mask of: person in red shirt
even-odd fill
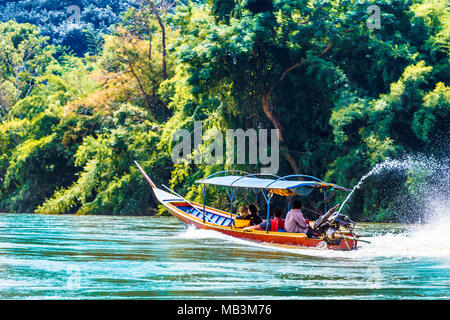
[[[274,218],[270,220],[270,224],[269,231],[278,232],[280,229],[280,231],[284,231],[284,219],[282,219],[282,215],[283,215],[282,209],[278,208],[274,210]],[[243,231],[256,230],[266,230],[267,226],[267,220],[265,220],[265,221],[261,223],[256,225],[243,228]]]

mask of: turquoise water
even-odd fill
[[[0,298],[5,299],[298,299],[306,298],[311,299],[450,299],[450,257],[449,224],[438,223],[422,226],[379,224],[361,224],[357,229],[372,244],[362,244],[359,250],[351,252],[307,249],[279,249],[234,239],[214,232],[187,228],[173,217],[54,216],[27,214],[0,214]]]

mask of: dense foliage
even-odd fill
[[[14,20],[20,23],[29,23],[37,26],[40,28],[42,35],[48,36],[52,44],[66,47],[76,54],[80,56],[87,52],[95,53],[97,51],[102,39],[102,34],[108,33],[110,28],[116,23],[120,22],[120,13],[137,4],[140,0],[123,0],[119,1],[103,0],[20,0],[16,1],[2,1],[0,13],[0,21],[6,22],[10,20]],[[79,13],[79,18],[75,17]]]
[[[8,5],[1,19],[5,21],[15,15],[20,22],[31,22],[43,28],[12,20],[0,24],[0,182],[0,211],[92,214],[148,214],[155,211],[156,204],[133,161],[137,159],[157,183],[167,183],[190,198],[199,200],[200,189],[193,181],[219,170],[234,168],[257,173],[262,165],[172,163],[171,155],[175,142],[172,135],[180,128],[193,130],[195,121],[202,121],[204,130],[215,128],[223,133],[228,128],[279,128],[280,158],[279,175],[301,172],[351,187],[376,164],[388,158],[402,158],[404,154],[424,153],[428,156],[448,157],[448,148],[450,116],[449,61],[450,13],[446,0],[387,1],[378,4],[381,11],[380,28],[368,28],[368,8],[373,1],[325,0],[214,0],[199,2],[140,1],[123,13],[119,21],[116,14],[131,5],[131,1],[77,1],[89,12],[109,10],[115,14],[93,14],[92,30],[109,28],[95,50],[87,50],[86,42],[77,50],[66,35],[53,36],[58,32],[37,15],[23,9],[33,1],[22,1]],[[403,219],[394,213],[392,197],[385,196],[388,189],[404,194],[408,202],[415,203],[414,187],[420,181],[432,178],[433,172],[407,170],[389,178],[373,177],[355,194],[346,211],[354,220],[392,221]],[[220,205],[226,205],[225,197],[218,197],[221,191],[210,188],[207,193]],[[49,17],[61,17],[61,9],[69,3],[60,0]],[[307,206],[314,209],[324,206],[318,194]],[[61,53],[59,44],[71,46],[76,54]],[[206,150],[211,141],[204,141],[199,150]],[[345,195],[335,195],[333,201],[342,201]],[[44,7],[53,1],[37,1]],[[33,19],[24,18],[25,10]]]

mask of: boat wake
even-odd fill
[[[198,229],[191,225],[189,225],[184,231],[174,236],[174,238],[183,239],[191,239],[189,240],[198,239],[218,239],[223,240],[234,239],[234,238],[213,230],[210,230]]]
[[[371,244],[362,244],[360,253],[367,256],[391,257],[393,258],[400,257],[413,258],[417,257],[446,258],[450,259],[450,198],[447,201],[430,203],[429,208],[432,210],[428,218],[428,223],[424,224],[411,225],[405,228],[404,232],[396,233],[389,233],[381,235],[374,235],[366,239],[372,242]]]
[[[359,242],[357,250],[351,251],[337,251],[324,248],[293,248],[256,242],[240,239],[225,235],[219,232],[210,230],[201,230],[191,226],[181,233],[176,235],[175,238],[186,239],[207,239],[225,241],[238,244],[241,249],[247,247],[265,251],[269,250],[319,258],[348,259],[354,260],[357,259],[364,261],[391,258],[393,261],[418,258],[427,258],[450,259],[450,201],[447,203],[438,202],[433,204],[434,210],[431,215],[429,224],[417,225],[383,224],[384,230],[379,230],[379,225],[371,224],[366,224],[361,227],[365,235],[364,239],[370,241],[370,244]],[[395,229],[395,232],[385,232],[386,228],[390,230]]]

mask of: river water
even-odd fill
[[[172,217],[58,216],[24,214],[0,214],[0,298],[7,299],[270,299],[450,299],[450,225],[447,220],[422,226],[394,224],[359,224],[356,231],[373,243],[369,244],[361,243],[358,250],[350,252],[308,249],[280,249],[231,238],[215,232],[188,228]]]

